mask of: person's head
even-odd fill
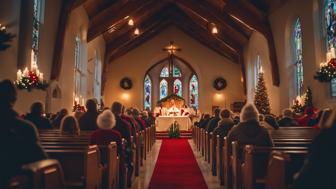
[[[3,108],[7,109],[8,108],[13,108],[15,101],[16,103],[17,95],[16,89],[13,83],[9,80],[4,80],[0,82],[0,106],[1,110]]]
[[[62,116],[68,115],[68,113],[67,109],[64,108],[60,110],[59,115]]]
[[[234,123],[237,124],[240,122],[240,116],[239,115],[235,115],[233,119]]]
[[[221,110],[218,108],[217,107],[214,111],[214,116],[218,118],[219,118]]]
[[[265,122],[266,122],[274,128],[277,129],[279,128],[279,125],[274,116],[270,114],[266,115],[265,116]]]
[[[116,122],[115,117],[115,116],[110,110],[106,110],[102,112],[97,118],[97,122],[98,128],[106,130],[113,129],[111,128],[115,127]]]
[[[133,116],[135,117],[139,117],[140,113],[140,112],[137,108],[133,108],[132,113]]]
[[[114,102],[112,105],[111,110],[116,116],[120,116],[122,112],[122,109],[123,105],[119,102]]]
[[[88,112],[93,112],[97,111],[97,102],[96,101],[98,100],[92,99],[88,99],[86,102],[86,108]]]
[[[30,110],[32,114],[38,115],[42,115],[44,111],[44,108],[42,103],[40,102],[34,102],[31,106]]]
[[[242,109],[240,116],[240,121],[243,122],[251,121],[253,120],[258,121],[259,117],[259,114],[257,109],[254,104],[249,103],[245,105]]]
[[[293,118],[293,113],[291,109],[287,108],[288,109],[284,109],[283,112],[283,117],[288,118]]]
[[[75,117],[68,115],[70,116],[66,116],[62,119],[60,129],[62,134],[63,133],[78,135],[80,134],[80,129],[77,121]]]
[[[221,109],[220,116],[221,119],[227,118],[230,118],[231,114],[231,112],[227,109],[223,109],[222,111]]]
[[[210,117],[210,114],[204,114],[204,120],[206,120],[210,119],[211,115]]]
[[[330,116],[332,112],[332,110],[330,109],[326,109],[322,111],[320,112],[322,112],[321,115],[320,119],[318,123],[319,128],[324,129],[326,127],[326,123]]]
[[[149,117],[149,113],[147,111],[143,111],[142,113],[142,117],[146,117],[145,118]]]

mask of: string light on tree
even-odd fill
[[[266,87],[265,85],[264,74],[262,67],[260,67],[258,78],[258,82],[256,87],[254,99],[254,103],[260,114],[270,114],[270,105]]]

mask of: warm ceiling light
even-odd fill
[[[135,25],[134,24],[134,20],[133,19],[129,19],[128,21],[128,25],[131,26]]]
[[[213,34],[217,34],[218,32],[218,30],[216,26],[214,25],[211,30],[212,35]]]
[[[139,35],[140,33],[139,29],[137,27],[134,31],[134,35]]]

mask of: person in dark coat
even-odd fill
[[[219,120],[220,122],[220,117],[219,115],[221,110],[217,108],[217,109],[214,110],[214,117],[210,119],[210,120],[207,126],[206,127],[206,131],[209,133],[213,131],[218,125]]]
[[[52,127],[49,121],[46,117],[43,116],[44,110],[43,104],[40,102],[34,102],[31,106],[31,112],[26,115],[25,119],[26,119],[32,122],[37,128],[38,129],[52,129]]]
[[[216,144],[217,145],[220,146],[223,146],[223,139],[228,133],[234,125],[234,123],[232,119],[231,118],[231,112],[227,109],[223,109],[220,113],[220,121],[218,122],[218,126],[214,129],[212,137],[212,140],[215,145],[214,145],[213,146],[214,148]],[[213,156],[212,167],[213,174],[215,175],[216,169],[216,165],[217,163],[215,158],[217,157]],[[217,135],[219,135],[219,144],[217,144]],[[222,153],[222,148],[218,148],[220,149],[220,153]],[[215,149],[212,150],[215,152]]]
[[[293,113],[291,109],[286,109],[284,110],[283,111],[283,118],[278,121],[279,126],[282,127],[294,126],[298,126],[298,124],[294,118],[293,120]]]
[[[310,148],[308,158],[307,158],[303,167],[299,173],[295,176],[294,185],[293,189],[315,189],[319,188],[328,189],[336,189],[336,176],[335,172],[336,168],[336,150],[335,152],[336,144],[336,110],[334,109],[328,119],[327,123],[323,126],[321,131],[319,135],[315,138]]]
[[[273,129],[278,129],[279,127],[279,125],[274,116],[270,114],[266,114],[268,115],[265,115],[265,122],[269,124]]]
[[[208,114],[204,114],[204,116],[202,120],[200,120],[199,124],[198,122],[199,127],[205,129],[207,126],[210,120],[210,115]]]
[[[88,99],[86,103],[86,106],[87,112],[84,113],[79,119],[79,125],[81,130],[86,131],[92,131],[98,129],[96,121],[99,114],[98,110],[97,109],[97,105],[96,100],[92,99]]]
[[[64,117],[68,115],[68,113],[67,109],[64,108],[62,109],[57,113],[56,117],[52,120],[51,124],[53,128],[60,128],[61,122]]]
[[[234,141],[237,141],[240,148],[242,150],[244,146],[248,144],[259,146],[273,146],[273,143],[271,138],[266,128],[265,128],[261,126],[258,120],[259,119],[259,115],[258,111],[254,105],[252,104],[246,104],[243,108],[240,117],[240,123],[232,128],[228,134],[228,144],[230,144]],[[231,145],[229,145],[229,149],[231,153]]]
[[[35,127],[31,122],[21,119],[18,115],[13,109],[14,104],[16,100],[17,93],[15,87],[10,80],[4,80],[0,82],[0,119],[1,123],[0,130],[0,142],[1,146],[0,165],[1,169],[0,174],[0,188],[6,188],[7,183],[9,178],[19,173],[22,165],[48,158],[46,154],[40,146],[37,131]]]

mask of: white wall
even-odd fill
[[[146,71],[154,64],[167,57],[167,53],[163,52],[162,48],[168,45],[169,41],[173,40],[177,46],[181,47],[182,51],[175,54],[190,64],[196,72],[198,76],[200,86],[199,99],[200,111],[211,113],[212,105],[217,105],[222,107],[229,106],[232,102],[245,100],[245,96],[243,90],[243,85],[241,82],[241,69],[240,65],[236,64],[197,42],[175,27],[171,26],[158,35],[148,41],[137,48],[129,52],[125,55],[109,63],[107,73],[107,80],[105,84],[104,97],[106,106],[110,106],[115,101],[119,101],[123,103],[128,107],[133,106],[143,109],[143,82]],[[212,82],[219,76],[224,77],[227,81],[228,85],[225,90],[218,92],[212,87]],[[126,76],[130,77],[134,84],[132,90],[124,90],[120,88],[119,83],[121,79]]]

